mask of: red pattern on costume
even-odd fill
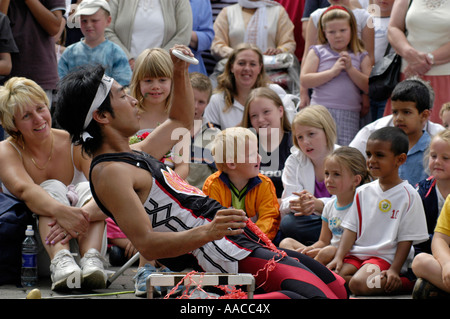
[[[286,252],[279,250],[272,242],[265,233],[260,230],[258,226],[249,219],[247,221],[247,227],[260,238],[265,247],[278,254],[281,257],[276,260],[275,256],[261,269],[256,272],[255,277],[256,277],[262,272],[266,273],[266,278],[268,278],[269,274],[275,267],[277,262],[283,258],[287,256]],[[248,299],[248,294],[240,289],[237,289],[233,286],[215,286],[223,291],[226,294],[218,298],[220,299]],[[196,271],[192,271],[187,273],[183,279],[163,298],[168,299],[173,293],[177,291],[179,286],[184,283],[185,279],[189,279],[189,283],[184,285],[188,288],[184,290],[188,292],[193,282],[190,278],[194,275],[199,273]],[[198,283],[196,288],[191,290],[189,293],[184,293],[176,299],[189,299],[196,290],[204,291],[207,294],[201,287],[201,279],[199,284]],[[259,287],[265,284],[265,280]]]

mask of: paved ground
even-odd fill
[[[131,266],[120,276],[115,279],[108,288],[94,291],[92,292],[86,292],[73,290],[71,294],[55,292],[51,290],[51,282],[50,277],[40,278],[39,283],[35,288],[39,289],[41,292],[42,299],[67,299],[116,299],[144,299],[142,298],[135,297],[134,292],[134,285],[133,278],[136,273],[137,267],[135,266]],[[27,289],[13,285],[0,285],[0,299],[24,299],[32,288],[27,288]],[[108,271],[114,272],[120,269],[120,267],[108,267]],[[99,296],[85,295],[88,294],[99,294],[101,293],[106,293],[111,294],[106,296]],[[120,292],[122,294],[112,294],[110,293]],[[86,294],[82,297],[79,295]]]
[[[40,290],[42,299],[129,299],[144,300],[144,298],[136,297],[134,293],[134,285],[133,278],[137,270],[137,266],[132,265],[127,269],[118,277],[111,284],[108,288],[90,292],[73,290],[71,294],[55,292],[51,290],[51,281],[49,277],[40,278],[39,283],[36,288]],[[27,288],[17,287],[14,285],[0,285],[0,299],[25,299],[32,288]],[[358,297],[358,299],[411,299],[411,295],[400,295],[387,297],[384,296],[365,298]],[[120,267],[110,267],[107,268],[111,275],[120,269]]]
[[[31,289],[19,288],[13,285],[6,285],[0,286],[0,305],[5,309],[11,309],[22,313],[32,309],[33,315],[40,314],[51,314],[57,312],[67,315],[113,317],[123,316],[125,312],[133,315],[154,314],[155,309],[159,316],[163,310],[165,318],[178,318],[193,317],[197,319],[204,318],[233,318],[255,316],[267,318],[279,318],[281,314],[285,315],[306,307],[319,310],[322,316],[336,315],[336,310],[346,306],[373,309],[377,312],[389,309],[389,313],[400,310],[399,315],[405,315],[405,311],[417,308],[413,307],[397,307],[407,300],[414,302],[409,295],[404,295],[389,297],[353,298],[336,304],[336,301],[316,301],[262,300],[258,301],[242,300],[178,300],[146,299],[135,296],[133,278],[137,270],[137,266],[131,266],[112,282],[109,288],[86,293],[74,291],[70,294],[57,293],[51,290],[51,281],[49,277],[41,278],[37,287],[41,291],[42,301],[37,302],[25,300],[27,295]],[[109,271],[117,271],[121,267],[108,267]],[[32,308],[27,309],[29,304]],[[433,307],[437,306],[433,302]]]

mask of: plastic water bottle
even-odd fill
[[[36,285],[38,281],[37,258],[37,254],[38,250],[37,243],[34,237],[34,231],[32,225],[28,225],[25,234],[26,236],[22,244],[22,262],[21,279],[21,283],[23,287],[31,287]]]

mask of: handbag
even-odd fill
[[[401,67],[401,57],[396,53],[389,53],[392,45],[388,44],[385,54],[381,60],[376,63],[373,68],[369,77],[369,96],[371,100],[378,101],[382,101],[387,100],[390,96],[394,88],[399,82]]]
[[[20,284],[20,277],[22,262],[22,257],[21,252],[22,242],[25,237],[25,231],[28,225],[36,226],[31,212],[24,203],[11,196],[1,193],[0,194],[0,285],[7,284]]]

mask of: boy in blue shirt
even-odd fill
[[[431,87],[421,79],[417,77],[412,77],[401,82],[394,88],[391,97],[393,120],[393,125],[400,128],[407,134],[409,141],[409,148],[406,161],[399,169],[399,175],[403,180],[407,180],[413,186],[428,176],[423,165],[423,156],[430,143],[431,136],[424,130],[424,126],[430,116],[434,98],[434,93]]]
[[[108,2],[104,0],[84,0],[78,5],[74,18],[79,19],[80,27],[84,37],[78,42],[67,47],[60,59],[58,65],[58,74],[60,79],[76,67],[87,64],[101,64],[106,70],[106,75],[114,78],[121,85],[126,86],[130,83],[132,74],[131,68],[128,62],[127,56],[119,46],[105,38],[105,30],[111,22],[110,9]]]

